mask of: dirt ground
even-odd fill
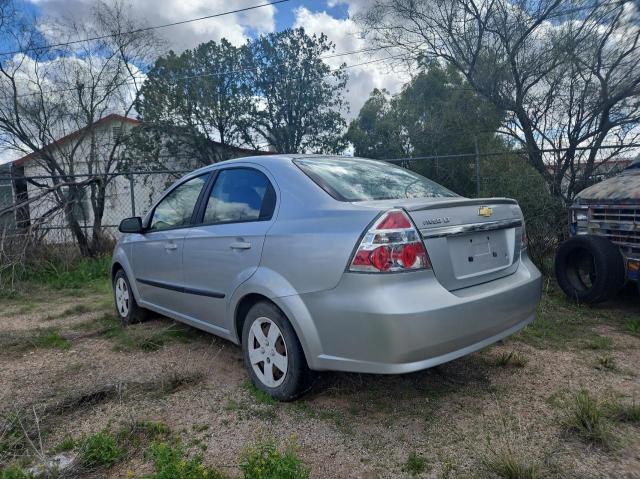
[[[115,324],[108,288],[67,291],[41,290],[0,302],[0,414],[38,415],[39,439],[22,453],[21,462],[35,461],[69,436],[76,439],[135,420],[160,421],[170,427],[192,454],[203,453],[204,464],[214,466],[232,477],[239,475],[238,462],[244,448],[266,438],[283,446],[295,442],[299,456],[310,469],[312,478],[479,477],[508,477],[491,466],[493,458],[507,456],[535,466],[541,477],[640,478],[640,425],[636,422],[610,421],[613,445],[606,446],[585,440],[567,426],[576,395],[585,389],[598,403],[640,404],[640,298],[630,295],[594,308],[571,305],[548,284],[537,321],[516,336],[478,353],[426,371],[400,376],[321,373],[311,393],[295,403],[273,404],[249,387],[238,346],[159,317],[124,330]],[[137,477],[149,472],[151,466],[142,451],[134,451],[126,459],[97,474],[108,477]],[[421,467],[410,467],[409,455],[420,458]]]

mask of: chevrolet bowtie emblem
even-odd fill
[[[492,216],[493,212],[492,208],[487,206],[481,206],[479,209],[478,214],[479,216],[488,217]]]

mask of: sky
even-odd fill
[[[237,45],[262,34],[294,27],[304,27],[308,33],[325,33],[334,44],[336,53],[366,48],[371,46],[359,36],[358,29],[352,18],[368,0],[290,0],[286,2],[249,11],[157,30],[157,34],[165,40],[167,47],[178,52],[206,41],[224,38]],[[269,2],[269,0],[128,0],[132,7],[132,13],[149,25],[157,25],[199,17]],[[404,75],[393,74],[389,66],[382,62],[350,68],[346,95],[349,111],[344,113],[348,120],[355,117],[373,88],[384,88],[396,93],[408,78]],[[94,0],[19,0],[22,8],[47,17],[63,16],[81,19],[91,8]],[[333,68],[343,63],[350,64],[361,63],[387,56],[383,51],[372,54],[358,54],[326,60]]]
[[[369,0],[290,0],[286,2],[248,11],[156,30],[157,35],[163,39],[167,50],[181,51],[207,41],[225,38],[237,46],[262,34],[290,28],[303,27],[310,34],[324,33],[335,45],[335,53],[348,52],[367,48],[372,45],[362,38],[353,17]],[[105,1],[123,1],[131,6],[131,12],[137,20],[151,26],[186,20],[270,2],[270,0],[107,0]],[[386,62],[378,62],[348,69],[348,80],[345,95],[348,109],[342,112],[348,121],[355,117],[374,88],[384,88],[395,94],[409,78],[406,72],[394,72]],[[19,9],[45,20],[41,31],[46,32],[46,19],[60,17],[80,22],[89,16],[95,0],[15,0]],[[332,68],[344,63],[351,65],[386,57],[388,53],[375,52],[350,55],[326,60]],[[0,164],[15,159],[21,155],[17,151],[0,150]]]

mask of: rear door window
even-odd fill
[[[384,162],[357,158],[311,158],[294,160],[296,165],[315,182],[334,198],[341,201],[357,201],[414,198],[457,197],[455,193],[440,185],[422,176],[407,169]]]
[[[229,168],[220,171],[211,190],[204,213],[203,223],[208,224],[268,220],[272,216],[275,204],[275,192],[268,178],[260,171],[250,168]]]

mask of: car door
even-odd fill
[[[202,201],[199,216],[201,223],[190,229],[186,237],[183,258],[186,288],[194,295],[187,306],[188,313],[191,317],[208,323],[225,335],[230,330],[225,323],[227,303],[236,288],[253,274],[259,265],[265,236],[272,223],[277,200],[274,187],[266,172],[256,167],[230,167],[219,170]]]
[[[184,239],[189,227],[193,225],[196,204],[209,177],[209,172],[185,181],[171,190],[166,195],[155,207],[149,217],[148,226],[132,245],[132,257],[134,266],[135,278],[142,301],[164,312],[182,312],[185,300],[183,291],[184,285],[182,262]]]

